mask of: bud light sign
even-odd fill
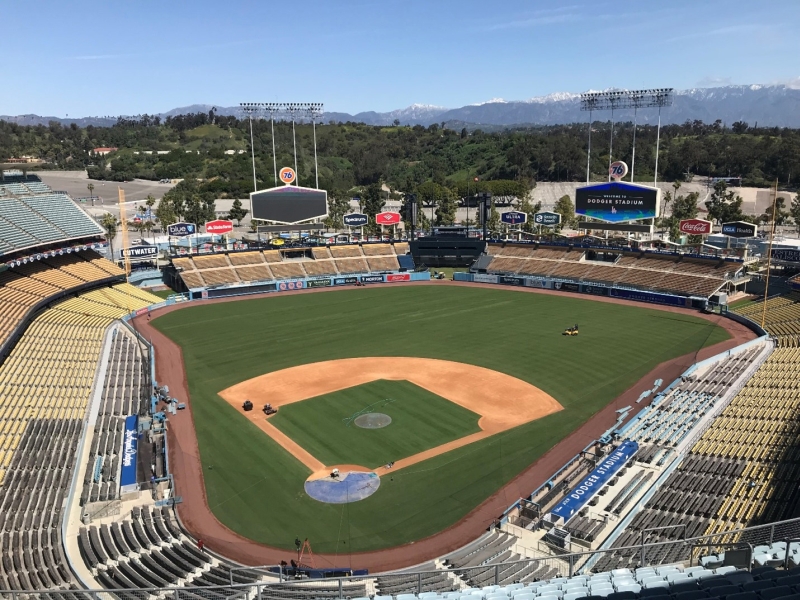
[[[523,212],[517,211],[509,211],[501,214],[501,222],[512,225],[522,224],[526,223],[527,219],[527,214]]]
[[[167,229],[168,236],[175,237],[181,237],[193,235],[198,232],[195,224],[191,223],[176,223],[168,226]]]
[[[553,212],[547,211],[542,211],[544,212],[539,212],[534,215],[534,223],[537,225],[547,226],[550,227],[557,226],[561,221],[561,214]]]
[[[360,227],[365,225],[368,223],[368,219],[367,215],[360,213],[354,213],[348,214],[343,216],[343,222],[345,226],[354,227]]]

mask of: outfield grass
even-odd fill
[[[429,285],[354,289],[193,306],[153,319],[153,325],[182,345],[209,504],[222,523],[253,540],[289,549],[296,537],[310,539],[316,552],[355,552],[393,546],[426,537],[452,525],[661,362],[728,338],[727,331],[695,316],[569,297],[519,292],[513,290]],[[414,356],[457,361],[501,371],[543,389],[561,403],[565,410],[385,476],[377,493],[361,502],[343,505],[324,505],[306,496],[302,486],[310,471],[218,396],[218,391],[263,373],[317,361],[366,356]],[[580,337],[564,337],[560,332],[577,322],[580,326]]]
[[[351,464],[374,468],[401,459],[479,431],[479,415],[407,381],[378,380],[282,407],[269,421],[326,465]],[[387,427],[373,430],[358,427],[351,421],[355,415],[366,410],[389,415],[393,420]]]

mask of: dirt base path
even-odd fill
[[[478,424],[482,431],[447,443],[395,462],[393,472],[498,433],[562,410],[562,406],[548,394],[529,383],[501,372],[459,362],[412,357],[362,357],[309,363],[264,374],[236,384],[218,393],[233,407],[314,472],[326,466],[269,422],[260,410],[244,411],[243,402],[251,400],[256,408],[268,403],[278,407],[378,380],[408,381],[479,415]]]
[[[615,422],[617,409],[635,403],[642,389],[650,388],[656,378],[670,383],[694,363],[735,347],[758,336],[745,326],[719,315],[705,314],[693,310],[644,304],[626,300],[598,297],[583,297],[573,293],[455,282],[433,281],[429,283],[383,284],[387,286],[410,285],[444,285],[500,289],[522,293],[537,293],[621,304],[675,313],[691,314],[715,323],[729,331],[731,339],[668,361],[659,365],[516,477],[451,527],[427,538],[405,545],[378,551],[339,556],[315,554],[318,567],[328,566],[364,568],[377,572],[397,569],[421,563],[457,549],[481,535],[492,522],[511,504],[543,484],[553,473]],[[146,314],[134,319],[133,324],[142,335],[151,341],[156,350],[156,375],[159,383],[169,385],[172,394],[186,402],[187,408],[168,419],[169,467],[174,476],[177,495],[183,497],[183,503],[177,505],[177,513],[183,525],[192,535],[205,541],[206,546],[232,560],[248,565],[274,564],[292,558],[294,552],[260,544],[239,535],[226,527],[216,519],[207,502],[186,377],[180,347],[150,325]],[[207,303],[229,302],[257,297],[270,297],[278,294],[266,294],[242,298],[226,298],[203,301]],[[153,312],[158,316],[196,303],[188,303],[165,307]],[[335,292],[335,290],[321,288],[279,294]]]

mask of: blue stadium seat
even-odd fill
[[[706,590],[694,589],[696,590],[683,592],[673,594],[674,600],[700,600],[708,597]]]
[[[758,595],[753,591],[746,591],[728,596],[726,600],[758,600]]]
[[[787,596],[792,594],[792,588],[787,585],[780,585],[775,587],[762,590],[759,593],[761,600],[772,600],[783,596]]]
[[[640,591],[639,596],[641,598],[655,598],[669,596],[669,590],[666,588],[645,588]]]
[[[773,580],[758,580],[749,583],[743,584],[742,588],[744,592],[749,591],[757,591],[769,588],[776,586]]]

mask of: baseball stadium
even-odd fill
[[[132,245],[112,250],[101,226],[65,193],[53,191],[35,175],[5,172],[0,190],[0,589],[2,598],[161,599],[558,600],[598,599],[762,600],[795,597],[800,583],[800,516],[798,405],[800,396],[800,283],[789,278],[773,291],[742,294],[759,259],[737,249],[669,248],[634,238],[505,236],[477,238],[455,227],[414,236],[398,232],[380,239],[293,245],[233,243],[222,235],[205,245],[158,248],[166,293],[146,291],[131,276],[131,262],[153,255]],[[261,217],[291,231],[322,229],[312,206],[271,220],[266,200]],[[444,280],[428,267],[462,264],[463,268]],[[654,217],[639,207],[633,221]]]

